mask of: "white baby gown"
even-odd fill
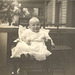
[[[26,29],[22,34],[20,38],[19,37],[20,41],[21,42],[18,42],[16,46],[12,49],[12,54],[11,58],[16,57],[20,57],[21,54],[25,54],[25,55],[29,53],[31,55],[35,57],[35,59],[41,61],[46,59],[46,57],[52,54],[50,51],[48,51],[44,41],[44,37],[45,39],[46,40],[51,39],[49,35],[48,34],[49,31],[42,29],[40,29],[40,31],[36,33],[30,30],[31,29]],[[31,42],[31,45],[28,45],[25,41],[29,39],[30,40],[31,40],[30,44]]]

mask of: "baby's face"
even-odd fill
[[[38,31],[39,33],[40,27],[40,22],[34,21],[35,22],[31,22],[29,26],[30,26],[30,28],[32,31],[37,33]]]

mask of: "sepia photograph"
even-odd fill
[[[75,75],[75,0],[0,0],[0,75]]]

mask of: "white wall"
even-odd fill
[[[7,54],[7,33],[1,33],[0,31],[0,67],[5,66],[6,66]]]

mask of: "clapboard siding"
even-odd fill
[[[55,8],[56,0],[52,0],[52,22],[54,25],[55,21]]]
[[[67,0],[63,0],[62,3],[62,24],[66,24],[66,20],[67,8]]]

